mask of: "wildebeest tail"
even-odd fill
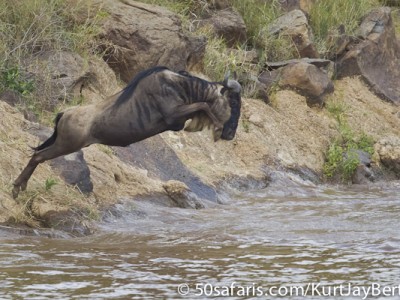
[[[43,143],[37,147],[33,147],[33,150],[38,151],[42,150],[52,145],[55,141],[57,137],[57,129],[58,123],[62,116],[63,116],[63,112],[59,113],[58,113],[55,119],[55,125],[53,134]]]

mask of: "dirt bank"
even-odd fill
[[[233,142],[223,142],[212,144],[205,133],[188,134],[183,132],[177,133],[167,133],[162,135],[183,161],[187,165],[198,174],[214,182],[219,179],[231,176],[250,176],[261,179],[265,174],[266,166],[272,170],[277,168],[292,169],[308,169],[316,174],[321,174],[325,158],[325,154],[330,142],[339,134],[337,121],[323,108],[311,108],[307,106],[305,98],[292,91],[283,90],[276,93],[274,98],[273,105],[267,105],[258,99],[244,99],[242,119],[237,136]],[[400,129],[399,107],[382,100],[372,93],[366,85],[358,78],[346,78],[335,83],[336,90],[329,101],[342,101],[346,108],[346,115],[351,128],[357,133],[363,131],[370,134],[376,141],[385,136],[399,136]]]

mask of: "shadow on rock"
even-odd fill
[[[165,142],[160,136],[156,136],[123,148],[119,147],[114,147],[114,150],[117,156],[124,162],[147,170],[150,176],[158,178],[165,181],[174,180],[183,182],[197,197],[218,203],[218,196],[215,189],[207,185],[197,176],[190,171],[182,162],[176,154]]]

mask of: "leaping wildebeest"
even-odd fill
[[[33,149],[34,153],[25,168],[14,182],[13,197],[17,198],[20,191],[26,189],[28,181],[38,164],[51,159],[77,151],[92,144],[98,143],[113,146],[125,146],[145,139],[168,130],[178,131],[184,129],[188,131],[199,131],[206,127],[211,127],[215,142],[219,139],[232,140],[235,135],[240,115],[241,103],[241,85],[235,80],[230,80],[227,75],[222,82],[210,82],[191,75],[185,71],[179,72],[174,72],[165,67],[156,67],[141,72],[120,92],[99,103],[67,109],[56,116],[54,132],[45,142]],[[185,128],[185,122],[190,119],[189,123]]]

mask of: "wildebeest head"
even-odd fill
[[[228,140],[232,140],[235,136],[238,125],[240,115],[241,107],[241,86],[236,80],[232,80],[228,79],[229,77],[229,72],[225,77],[225,78],[222,84],[224,86],[220,93],[227,97],[231,110],[230,118],[225,122],[222,130],[221,139]]]
[[[192,118],[189,124],[185,125],[185,130],[190,132],[201,131],[204,127],[212,128],[214,141],[218,141],[219,139],[230,140],[234,138],[239,121],[241,105],[241,85],[235,80],[229,80],[229,72],[225,77],[224,81],[220,82],[208,82],[208,90],[205,94],[210,96],[207,101],[214,116],[224,126],[216,128],[207,114],[203,112],[195,114]],[[202,88],[203,89],[207,88],[206,81],[200,79],[181,72],[180,75],[190,76],[191,79],[195,78],[203,83]],[[200,98],[203,99],[204,92]]]

